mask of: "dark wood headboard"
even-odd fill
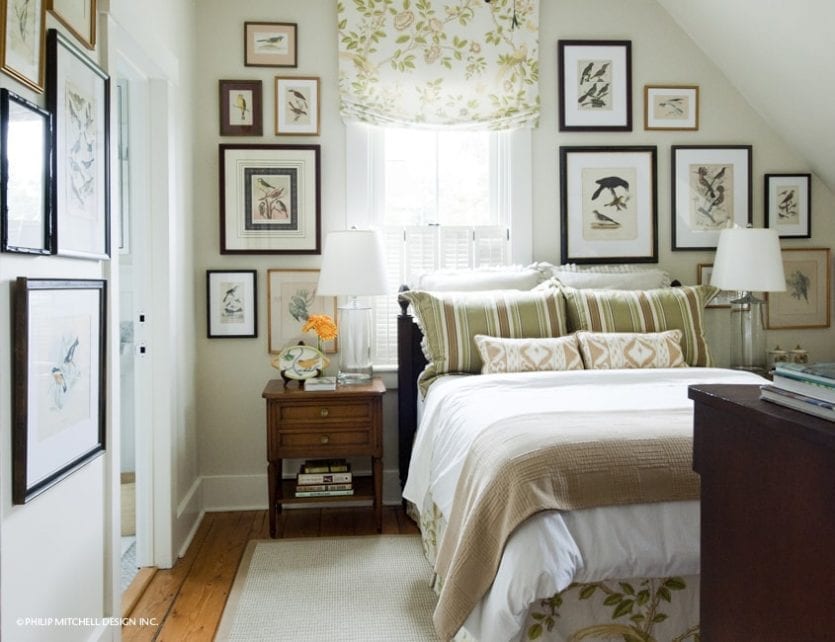
[[[398,409],[399,429],[398,433],[399,447],[399,475],[402,489],[406,481],[414,437],[417,427],[417,408],[418,398],[417,379],[427,363],[421,347],[422,332],[408,311],[409,303],[399,297],[398,301],[401,311],[398,317]],[[408,287],[402,286],[399,291],[405,291]]]

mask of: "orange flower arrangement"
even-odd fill
[[[320,315],[310,315],[302,328],[302,332],[314,332],[317,336],[320,342],[334,340],[337,336],[337,325],[329,315],[322,314]]]

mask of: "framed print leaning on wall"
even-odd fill
[[[97,0],[47,0],[50,12],[88,49],[94,49],[96,41],[96,22]]]
[[[727,308],[731,307],[731,301],[739,297],[738,291],[722,290],[705,305],[706,308]],[[713,264],[697,264],[697,285],[711,285],[712,274],[713,268]]]
[[[13,287],[12,499],[15,504],[26,503],[101,454],[105,448],[106,283],[102,280],[50,280],[19,277]]]
[[[0,4],[0,15],[3,32],[0,38],[0,69],[35,92],[42,93],[44,89],[44,56],[45,0],[3,0]]]
[[[311,269],[288,270],[284,269],[269,269],[267,275],[268,303],[268,344],[270,354],[278,354],[287,346],[303,342],[314,347],[318,347],[318,338],[314,332],[303,333],[302,328],[310,316],[316,314],[325,314],[336,320],[337,309],[336,297],[323,297],[317,295],[316,290],[318,286],[319,270]],[[323,343],[321,349],[322,353],[333,353],[337,351],[337,339]]]
[[[53,172],[54,180],[53,202],[56,231],[57,254],[92,259],[108,259],[110,251],[109,142],[109,76],[56,29],[49,29],[47,41],[48,61],[47,104],[54,117]]]
[[[831,252],[829,248],[784,248],[782,252],[787,291],[767,293],[767,328],[772,329],[781,329],[826,328],[830,326],[831,292],[831,275],[830,258]]]
[[[765,174],[764,179],[765,227],[775,228],[780,238],[811,238],[811,174],[807,173],[800,174]]]
[[[207,270],[207,338],[257,338],[257,272],[253,270]]]

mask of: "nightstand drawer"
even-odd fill
[[[305,403],[281,404],[279,412],[279,421],[283,422],[302,421],[310,421],[323,422],[345,420],[371,420],[371,406],[369,402],[348,403],[344,402],[328,402],[324,400],[320,403]]]
[[[372,430],[358,430],[342,430],[334,431],[322,430],[298,432],[279,432],[279,448],[315,447],[319,452],[331,447],[356,446],[370,446]]]

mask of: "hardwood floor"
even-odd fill
[[[156,571],[132,609],[124,616],[134,619],[138,624],[123,627],[122,636],[125,641],[211,642],[218,625],[241,558],[248,541],[255,539],[269,539],[267,511],[206,513],[185,556],[177,561],[173,568]],[[373,509],[341,508],[286,510],[280,516],[278,530],[281,537],[300,537],[376,535]],[[419,533],[418,528],[401,507],[385,506],[383,510],[383,534]],[[140,618],[154,623],[140,625]]]

